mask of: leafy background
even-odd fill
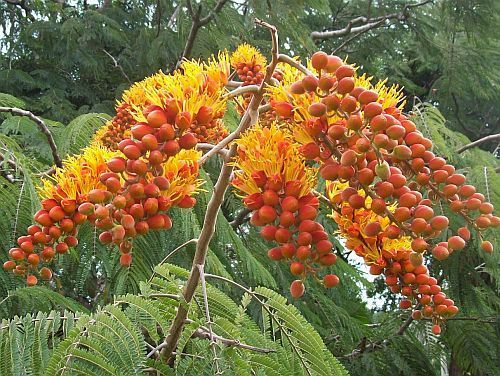
[[[330,210],[322,206],[321,215],[337,246],[339,262],[331,269],[341,277],[341,286],[328,291],[311,282],[303,299],[292,301],[287,290],[292,277],[284,267],[267,259],[267,245],[246,222],[235,228],[230,224],[243,207],[231,191],[225,199],[207,261],[207,271],[256,290],[255,297],[228,283],[215,279],[209,280],[209,300],[215,333],[276,352],[262,354],[219,345],[215,348],[220,369],[228,374],[335,374],[370,375],[390,374],[421,375],[496,375],[498,368],[498,252],[490,256],[479,251],[477,239],[444,262],[430,262],[433,275],[443,276],[445,290],[462,310],[456,320],[448,321],[440,338],[431,334],[429,322],[413,322],[401,336],[397,334],[409,314],[398,310],[396,298],[387,291],[381,279],[373,280],[334,236],[335,226],[326,217]],[[268,54],[270,43],[268,33],[253,26],[255,16],[278,26],[283,52],[304,57],[319,49],[347,57],[370,75],[403,85],[407,101],[406,110],[412,113],[419,129],[434,141],[435,152],[447,158],[499,207],[498,139],[458,154],[457,149],[474,139],[500,133],[499,23],[500,3],[494,0],[436,0],[410,9],[407,20],[390,20],[363,34],[313,41],[310,32],[344,28],[352,18],[362,15],[374,17],[401,11],[408,2],[393,0],[376,1],[304,0],[227,1],[208,24],[198,30],[189,58],[204,58],[221,49],[233,50],[240,43],[249,42]],[[178,302],[161,294],[178,294],[195,250],[190,246],[170,259],[167,264],[157,266],[172,249],[198,235],[213,182],[217,177],[219,162],[214,160],[204,166],[205,190],[194,209],[173,212],[175,231],[152,233],[136,242],[134,262],[128,270],[118,267],[118,255],[100,244],[92,227],[81,228],[79,245],[61,260],[57,284],[27,289],[10,274],[0,271],[0,374],[135,374],[145,370],[166,374],[213,374],[215,369],[209,341],[189,337],[204,324],[204,312],[193,305],[192,321],[181,335],[181,350],[190,356],[178,356],[172,369],[144,355],[163,338]],[[0,106],[21,107],[41,116],[51,129],[62,156],[76,153],[87,144],[94,131],[113,115],[114,100],[133,82],[160,70],[171,71],[182,56],[193,23],[184,1],[41,1],[7,0],[0,3]],[[5,261],[16,237],[25,231],[39,205],[36,189],[40,176],[52,163],[50,150],[43,136],[30,119],[0,114],[0,259]],[[201,1],[201,16],[211,15],[217,1]],[[460,227],[460,220],[452,215],[451,228]],[[487,234],[498,247],[498,232]]]

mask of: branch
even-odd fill
[[[212,150],[215,146],[215,145],[208,143],[197,143],[196,148],[203,151],[208,151]],[[226,158],[228,151],[228,149],[221,149],[217,152],[224,158]]]
[[[228,0],[218,0],[215,6],[209,13],[206,17],[203,18],[199,20],[200,26],[204,26],[207,24],[214,18],[216,14],[220,12],[223,7]]]
[[[125,72],[123,68],[118,62],[118,60],[110,54],[107,50],[103,49],[103,52],[112,59],[113,63],[114,63],[114,67],[119,69],[122,74],[128,82],[130,84],[132,84],[132,82],[129,78],[127,74]]]
[[[352,41],[356,39],[362,35],[366,32],[370,30],[371,29],[369,29],[361,31],[347,39],[340,45],[337,47],[332,51],[332,55],[336,54],[339,51],[348,44]],[[384,21],[383,19],[382,21],[378,21],[380,25],[385,22]],[[379,25],[377,25],[372,28],[375,28],[379,26]]]
[[[201,3],[198,7],[197,12],[194,11],[190,0],[187,0],[187,8],[192,20],[191,28],[190,29],[183,52],[177,63],[178,68],[183,60],[189,58],[191,54],[197,34],[202,27],[207,25],[211,21],[212,21],[216,14],[219,13],[228,0],[218,0],[214,8],[209,12],[207,16],[201,18],[201,14],[202,8]]]
[[[261,348],[242,343],[238,340],[230,339],[226,338],[213,334],[213,339],[214,339],[229,347],[236,347],[256,352],[263,353],[271,353],[276,352],[274,349]],[[193,333],[193,337],[197,338],[206,339],[210,339],[210,333],[203,329],[198,329]]]
[[[0,169],[0,175],[4,177],[9,183],[14,184],[15,182],[15,176],[7,170],[9,169],[9,168],[14,171],[14,172],[18,170],[18,167],[15,161],[11,159],[5,159],[5,157],[4,156],[0,154],[0,168],[4,164],[8,165],[8,169],[4,170],[5,169]]]
[[[242,82],[234,81],[230,80],[226,85],[227,88],[237,88],[241,86],[242,86]]]
[[[23,116],[27,117],[36,123],[36,124],[41,131],[46,137],[48,142],[51,149],[54,162],[57,167],[62,167],[62,162],[61,158],[58,153],[57,147],[55,143],[54,139],[49,129],[45,123],[41,118],[36,116],[32,113],[23,109],[7,107],[0,107],[0,113],[4,112],[8,112],[14,115],[19,116]]]
[[[161,23],[161,12],[162,14],[161,5],[161,1],[159,0],[157,0],[156,6],[157,20],[157,28],[156,37],[158,37],[160,33]],[[179,5],[177,6],[177,10],[178,9],[181,3],[179,3]],[[175,10],[174,13],[175,15]],[[170,23],[170,20],[169,21]]]
[[[361,16],[350,20],[344,28],[335,30],[321,32],[317,31],[311,32],[310,37],[314,40],[318,40],[342,36],[354,33],[362,33],[380,26],[388,20],[395,19],[403,21],[410,17],[409,10],[412,8],[419,7],[431,2],[433,0],[426,0],[421,2],[413,4],[406,4],[403,8],[401,12],[387,14],[379,17],[373,18]],[[358,23],[364,23],[360,26],[352,26]]]
[[[182,5],[182,1],[179,2],[179,3],[172,14],[167,24],[167,28],[171,28],[173,25],[177,17]]]
[[[243,343],[238,340],[226,338],[216,334],[212,334],[214,340],[223,344],[228,347],[235,347],[255,352],[262,353],[273,353],[277,351],[273,349],[262,348],[250,345]],[[210,334],[207,328],[203,327],[199,327],[192,335],[192,337],[202,339],[210,339]],[[151,351],[147,355],[148,359],[152,356],[157,352],[165,347],[166,345],[163,341],[161,344],[155,347],[151,347]],[[182,353],[179,355],[186,356],[193,356],[195,355]],[[173,356],[177,353],[173,352]],[[9,326],[6,326],[7,329]]]
[[[243,208],[237,215],[233,221],[229,222],[230,225],[235,229],[237,228],[245,222],[247,221],[247,216],[252,212],[251,210],[247,208]]]
[[[53,167],[52,167],[46,171],[40,172],[41,173],[36,173],[35,176],[40,177],[45,177],[53,175],[56,171],[57,170]]]
[[[473,147],[483,143],[487,141],[500,139],[500,133],[496,134],[495,134],[487,136],[470,143],[463,146],[456,151],[459,154]]]
[[[165,360],[169,361],[173,352],[177,346],[185,321],[187,317],[189,304],[193,298],[200,279],[199,265],[204,265],[208,249],[209,243],[212,238],[215,231],[215,226],[217,215],[224,199],[224,195],[229,184],[233,168],[229,163],[236,153],[237,145],[233,143],[229,150],[217,181],[213,189],[213,193],[208,203],[203,224],[198,241],[190,274],[184,288],[183,294],[186,304],[179,305],[177,313],[172,323],[167,336],[164,341],[167,345],[161,350],[161,355]],[[271,31],[272,41],[272,59],[266,70],[266,74],[258,92],[254,94],[247,109],[242,118],[238,127],[232,135],[236,138],[249,127],[256,123],[259,115],[258,110],[264,96],[266,87],[271,79],[278,62],[278,39],[276,27],[256,19],[255,23],[267,28]],[[206,155],[216,150],[216,146],[206,154]]]
[[[283,54],[279,54],[278,58],[279,62],[282,62],[287,64],[297,69],[305,74],[309,76],[313,76],[315,75],[298,61],[294,59],[289,56]]]
[[[3,162],[7,164],[12,170],[17,171],[18,169],[18,167],[15,161],[11,159],[9,159],[5,160],[5,158],[1,153],[0,155],[0,162]]]
[[[230,99],[246,93],[254,93],[258,92],[260,86],[256,85],[248,85],[246,86],[241,86],[223,95],[223,99],[224,98]]]

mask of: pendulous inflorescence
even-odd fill
[[[446,159],[432,152],[432,141],[424,136],[403,109],[404,103],[401,89],[358,73],[359,69],[336,56],[317,51],[304,67],[297,58],[279,62],[265,91],[264,108],[252,126],[236,139],[236,157],[230,162],[235,169],[232,184],[252,214],[250,224],[261,228],[260,235],[271,245],[267,255],[273,260],[286,263],[295,279],[289,288],[294,298],[304,295],[306,277],[314,278],[326,287],[335,287],[340,279],[328,269],[337,261],[330,235],[337,235],[345,240],[345,246],[364,260],[373,275],[383,274],[390,290],[405,297],[400,303],[402,309],[414,308],[413,318],[432,317],[434,333],[439,333],[441,321],[458,313],[458,306],[441,291],[440,282],[430,275],[424,259],[428,254],[441,261],[464,248],[474,232],[481,240],[481,249],[490,254],[494,246],[483,237],[484,230],[499,227],[500,219],[493,214],[493,206]],[[184,61],[180,69],[171,74],[157,73],[132,86],[117,104],[117,115],[97,131],[90,145],[79,155],[69,157],[39,189],[43,207],[34,216],[34,223],[10,251],[3,268],[25,278],[28,285],[38,284],[38,278],[49,281],[61,255],[78,244],[78,227],[87,222],[96,227],[101,242],[119,250],[121,266],[128,267],[132,262],[134,239],[153,230],[166,230],[174,226],[167,212],[172,207],[189,208],[196,204],[195,196],[203,183],[199,178],[201,152],[197,148],[199,143],[216,145],[230,134],[223,121],[229,99],[227,86],[239,88],[235,99],[240,113],[244,112],[265,76],[267,60],[256,48],[242,44],[231,57],[225,51],[205,62]],[[327,201],[339,231],[329,235],[318,221],[319,195]],[[449,227],[449,219],[440,209],[442,204],[461,217],[464,225],[454,232]],[[325,182],[325,193],[317,192],[319,179]],[[240,80],[228,82],[233,75]]]

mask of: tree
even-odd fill
[[[326,0],[305,3],[301,0],[262,2],[238,2],[209,0],[198,3],[190,1],[146,1],[106,2],[92,6],[84,2],[48,2],[5,1],[0,4],[1,19],[4,32],[0,61],[2,73],[0,90],[27,100],[35,112],[66,123],[76,116],[90,110],[112,114],[112,103],[130,83],[160,70],[171,71],[183,57],[205,58],[224,48],[233,49],[241,42],[248,42],[265,50],[268,44],[266,33],[252,27],[253,17],[264,19],[278,27],[282,34],[287,36],[281,50],[291,55],[304,56],[312,54],[317,48],[351,58],[362,66],[368,74],[378,77],[390,77],[393,82],[403,85],[410,105],[417,99],[434,102],[447,118],[450,126],[473,139],[498,133],[498,74],[492,67],[498,59],[498,2],[493,0],[458,1],[454,0],[417,1],[387,0],[383,2]],[[482,146],[495,150],[497,143],[489,143]],[[478,81],[482,89],[476,91]]]
[[[461,168],[475,164],[467,179],[479,187],[485,183],[487,200],[496,202],[494,161],[490,154],[472,149],[459,156],[449,152],[468,141],[444,126],[444,118],[430,105],[417,105],[410,119],[397,108],[400,97],[396,89],[373,85],[341,60],[316,53],[309,69],[278,51],[274,27],[259,22],[272,30],[273,49],[267,71],[264,56],[245,44],[232,53],[230,62],[239,80],[230,80],[229,58],[224,53],[206,63],[187,62],[171,76],[160,73],[138,83],[125,92],[113,120],[102,114],[82,115],[65,127],[41,119],[36,125],[19,116],[7,117],[4,123],[12,137],[3,136],[4,177],[6,212],[1,224],[14,238],[5,238],[5,256],[18,234],[18,244],[10,254],[13,261],[4,266],[25,276],[30,286],[45,278],[54,281],[39,287],[16,288],[21,281],[4,273],[4,318],[29,314],[5,323],[3,342],[6,353],[22,346],[25,362],[5,360],[3,373],[22,373],[24,367],[52,374],[62,370],[95,374],[129,372],[226,372],[345,373],[331,352],[353,373],[366,372],[370,365],[375,374],[397,368],[409,373],[438,373],[442,357],[449,357],[451,372],[492,372],[495,302],[493,286],[495,254],[486,257],[479,252],[475,235],[466,250],[457,251],[469,235],[466,229],[449,238],[448,247],[437,245],[433,252],[438,259],[455,250],[443,263],[429,260],[428,267],[464,312],[448,320],[438,347],[425,322],[414,323],[390,305],[381,313],[373,313],[361,300],[360,282],[369,285],[343,258],[349,247],[371,264],[374,275],[395,263],[393,256],[383,255],[374,265],[370,249],[356,247],[364,241],[398,231],[417,238],[412,243],[399,233],[393,237],[407,248],[400,262],[410,256],[409,250],[423,251],[418,219],[426,219],[440,232],[448,216],[452,230],[463,225],[464,215],[472,228],[487,228],[498,223],[484,197],[471,192],[460,173],[451,172],[450,162]],[[406,169],[406,160],[413,164],[418,152],[414,144],[430,149],[428,137],[434,140],[434,154],[448,156],[447,162],[427,152],[424,162],[435,171],[430,182]],[[400,224],[409,219],[383,207],[393,202],[402,208],[416,206],[413,179],[431,192],[432,203],[422,201],[419,215],[412,211],[410,229]],[[37,125],[52,134],[56,148],[24,151],[39,158],[34,161],[26,157],[15,141],[29,145],[29,138],[38,136]],[[443,174],[452,175],[449,184],[463,186],[450,208],[464,200],[472,213],[447,210],[448,190],[438,188]],[[401,145],[382,145],[369,134],[370,142],[356,140],[359,126],[400,139]],[[426,304],[434,324],[455,313],[454,303]],[[352,150],[365,155],[373,145],[389,150],[365,168],[353,159]],[[392,269],[386,281],[395,292],[400,283],[418,296],[415,283]],[[399,120],[404,127],[358,123],[376,117],[379,110]],[[353,234],[344,221],[353,211],[360,218],[386,218],[380,221],[358,222],[364,233]],[[386,196],[381,185],[370,187],[381,178],[394,187],[409,182],[410,192]],[[361,119],[346,103],[336,103],[335,93],[355,94],[353,102],[363,106]],[[260,284],[296,297],[303,293],[303,278],[310,273],[305,294],[291,306],[283,298]],[[10,113],[27,115],[11,107],[26,107],[20,100],[6,94],[1,98]],[[338,121],[318,133],[325,112],[337,111]],[[37,170],[44,174],[42,211],[34,188],[38,181]],[[369,198],[387,197],[380,211],[367,210]],[[63,168],[49,171],[53,154],[66,156]],[[299,222],[287,225],[285,212],[295,213],[294,205],[300,205]],[[422,133],[415,144],[405,137],[415,124]],[[427,278],[427,268],[420,265],[421,273],[412,273],[409,261],[404,262],[407,273]],[[332,263],[343,288],[325,290],[339,282],[328,270]],[[318,87],[331,94],[323,100],[311,93]],[[337,226],[346,244],[330,236]],[[120,252],[109,252],[108,242],[119,243]],[[294,184],[273,189],[281,178]],[[360,191],[338,184],[349,179]],[[380,158],[401,168],[389,171]],[[273,242],[292,244],[297,248],[270,246]],[[283,260],[289,252],[295,254],[292,265]],[[416,252],[411,257],[416,266],[421,261]],[[482,215],[472,212],[478,200]],[[23,268],[22,255],[33,267]],[[198,192],[202,178],[207,192]],[[313,182],[320,166],[319,186]],[[236,189],[225,193],[230,180]],[[225,110],[228,99],[237,106]],[[255,226],[265,225],[260,237]],[[303,226],[301,234],[288,231]],[[31,226],[31,213],[39,227]],[[335,209],[334,220],[325,217]],[[234,90],[224,95],[226,84]],[[314,77],[323,72],[321,84]],[[260,125],[254,125],[260,111]],[[237,194],[245,196],[243,206]],[[278,226],[274,217],[281,212]],[[71,227],[79,224],[78,234]],[[303,273],[301,268],[315,266]]]

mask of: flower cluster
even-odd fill
[[[231,66],[235,69],[236,73],[241,81],[243,86],[254,84],[259,84],[263,81],[266,64],[266,58],[261,54],[259,50],[254,47],[247,44],[241,44],[233,53],[230,60]]]
[[[218,142],[227,135],[227,130],[222,120],[227,105],[222,95],[228,79],[230,66],[228,54],[224,52],[204,62],[187,60],[182,63],[180,69],[169,75],[159,72],[136,83],[123,93],[122,99],[117,105],[117,115],[96,132],[93,142],[101,144],[113,150],[118,149],[118,143],[125,138],[130,137],[130,129],[137,123],[145,120],[143,112],[148,106],[157,105],[164,108],[171,107],[172,111],[182,114],[189,123],[191,130],[200,142]]]
[[[307,167],[291,135],[286,129],[273,124],[269,127],[256,126],[246,132],[238,141],[237,155],[234,164],[237,169],[232,183],[243,195],[243,202],[253,212],[251,223],[262,228],[261,235],[266,241],[280,244],[269,250],[268,255],[272,260],[284,260],[290,264],[290,273],[301,278],[291,283],[291,292],[293,297],[300,297],[304,292],[303,280],[310,274],[317,278],[317,272],[324,267],[333,265],[336,261],[336,255],[331,251],[333,247],[322,225],[316,221],[319,202],[312,192],[316,182],[317,171],[313,168]],[[323,284],[327,287],[333,287],[339,282],[338,277],[332,274],[328,274],[323,277]]]
[[[136,121],[141,122],[146,120],[143,111],[146,105],[156,105],[177,116],[179,121],[183,122],[195,136],[199,142],[218,142],[227,135],[227,131],[222,120],[227,106],[227,101],[223,95],[229,74],[229,59],[227,53],[220,53],[217,58],[213,57],[206,63],[195,61],[184,61],[180,68],[171,75],[167,75],[160,73],[145,80],[136,87],[125,93],[124,97],[132,107],[131,112]]]
[[[432,318],[434,323],[439,327],[439,323],[448,317],[454,316],[458,310],[453,301],[442,292],[437,280],[429,275],[429,271],[422,261],[422,255],[411,251],[412,238],[404,234],[377,206],[377,202],[368,197],[363,189],[356,191],[347,183],[333,182],[327,181],[327,191],[329,198],[334,206],[332,217],[338,225],[340,236],[346,240],[345,246],[364,259],[365,263],[370,267],[370,273],[375,275],[384,274],[386,283],[394,293],[400,293],[407,298],[400,302],[400,307],[406,309],[412,307],[412,300],[417,301],[422,308],[413,311],[413,318],[418,319],[425,317]],[[355,194],[367,199],[362,207],[349,204],[349,198]],[[394,213],[398,205],[393,204],[387,207],[390,213]]]
[[[55,254],[64,254],[78,244],[77,235],[79,225],[89,222],[101,231],[99,237],[101,243],[117,245],[121,255],[120,260],[121,266],[129,266],[132,261],[133,239],[150,231],[171,228],[172,222],[167,213],[172,206],[190,208],[196,203],[194,196],[203,182],[199,178],[199,168],[198,161],[202,153],[194,149],[199,141],[215,142],[228,134],[222,120],[227,102],[222,96],[229,72],[228,54],[223,53],[205,63],[185,61],[180,69],[171,75],[166,75],[160,72],[134,85],[123,94],[123,101],[117,105],[117,115],[109,122],[96,132],[90,146],[79,155],[68,157],[61,168],[57,168],[53,176],[45,180],[39,190],[42,201],[42,209],[33,217],[37,224],[28,228],[28,234],[18,239],[18,246],[10,250],[10,260],[4,263],[4,268],[25,277],[28,285],[36,285],[39,277],[45,280],[51,279]]]
[[[281,85],[270,88],[270,103],[283,123],[292,130],[296,138],[302,145],[301,150],[304,158],[320,164],[320,174],[326,180],[348,184],[339,196],[341,200],[340,216],[367,220],[372,217],[369,228],[370,235],[390,248],[394,242],[379,236],[387,228],[394,239],[404,240],[407,245],[392,252],[414,262],[406,270],[416,267],[426,276],[426,268],[422,265],[423,255],[430,250],[436,259],[442,260],[455,250],[463,249],[470,236],[469,228],[464,227],[445,241],[432,245],[433,239],[437,239],[448,226],[448,218],[434,213],[434,207],[442,201],[465,219],[471,229],[477,230],[480,236],[483,229],[500,225],[500,219],[493,215],[493,206],[486,202],[483,195],[475,192],[475,188],[467,184],[464,176],[455,172],[455,168],[431,151],[432,142],[423,136],[414,123],[402,113],[401,92],[397,87],[386,87],[383,81],[372,86],[371,79],[357,74],[357,68],[336,57],[320,52],[313,55],[309,64],[311,74],[304,75],[288,86]],[[353,246],[364,257],[376,257],[380,253],[373,243],[359,248],[359,244]],[[381,262],[380,269],[374,266],[372,270],[380,273],[386,266],[384,257],[378,257],[372,265]],[[491,242],[483,241],[482,248],[488,252],[492,251]],[[444,309],[438,305],[435,309],[440,316]],[[406,300],[402,305],[408,308],[413,304]],[[357,210],[365,214],[357,218]],[[356,226],[347,226],[352,232]],[[411,277],[406,283],[411,284]],[[446,301],[453,308],[452,302]]]
[[[260,85],[264,79],[267,60],[258,49],[247,44],[241,44],[231,56],[230,62],[238,77],[241,81],[241,86],[256,85]],[[236,99],[238,106],[238,110],[241,114],[246,110],[253,94],[247,93],[242,95],[242,97]],[[283,80],[283,74],[282,70],[288,68],[288,66],[280,63],[273,74],[273,78],[279,82]],[[265,121],[266,118],[270,120],[265,123],[268,125],[272,123],[272,110],[271,113],[267,112],[263,115],[261,121]]]
[[[402,111],[404,103],[400,87],[386,87],[386,81],[372,83],[372,78],[358,74],[358,68],[335,56],[317,51],[304,68],[298,59],[287,64],[279,63],[266,90],[265,101],[272,109],[259,115],[259,123],[247,130],[237,141],[237,155],[232,163],[237,169],[232,183],[252,213],[251,224],[261,227],[261,237],[276,245],[267,252],[271,259],[289,262],[291,273],[299,278],[291,284],[291,296],[298,297],[304,293],[303,280],[309,275],[320,281],[319,272],[336,262],[332,243],[317,218],[319,203],[314,191],[318,173],[326,182],[326,193],[334,209],[333,217],[348,248],[364,259],[373,274],[384,274],[390,289],[407,297],[401,303],[402,308],[423,307],[413,312],[414,318],[432,317],[436,334],[442,321],[459,310],[442,292],[437,280],[430,276],[424,262],[424,255],[431,254],[439,261],[464,248],[474,229],[482,241],[481,248],[490,254],[493,250],[492,244],[482,238],[484,230],[500,226],[500,219],[493,214],[493,207],[454,167],[432,152],[432,143]],[[200,187],[197,143],[202,142],[216,143],[227,135],[223,120],[227,104],[226,86],[233,67],[241,83],[231,82],[231,86],[261,85],[264,79],[266,60],[256,48],[244,44],[229,57],[225,52],[204,62],[184,61],[180,69],[169,75],[160,72],[137,83],[125,92],[117,107],[117,115],[97,132],[91,145],[78,156],[70,157],[40,189],[42,208],[35,216],[36,223],[11,251],[4,268],[27,278],[28,285],[37,284],[37,276],[50,280],[54,256],[76,246],[78,226],[87,220],[102,231],[99,237],[102,243],[119,245],[122,266],[130,266],[134,238],[156,229],[167,229],[173,226],[167,212],[173,205],[186,209],[196,203],[194,196]],[[444,203],[468,224],[449,236],[449,218],[435,212]],[[237,100],[242,113],[252,98],[252,89]],[[321,281],[328,288],[340,282],[336,275],[326,274]]]
[[[126,103],[122,103],[116,106],[116,115],[111,120],[107,121],[105,125],[98,129],[93,138],[91,143],[93,144],[102,145],[111,150],[118,150],[118,143],[125,138],[130,136],[130,130],[132,126],[137,124],[129,110],[131,106]]]

